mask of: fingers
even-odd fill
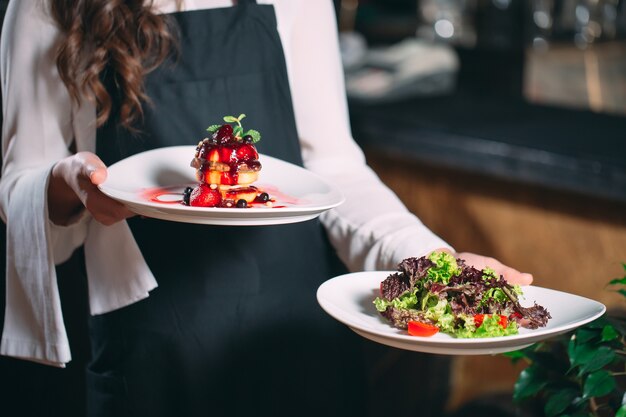
[[[523,273],[513,268],[502,265],[502,269],[499,274],[503,275],[506,281],[512,284],[526,285],[530,285],[533,280],[533,276],[528,273]],[[500,271],[496,270],[497,274]]]
[[[94,188],[91,192],[86,193],[86,199],[84,203],[85,207],[91,214],[94,219],[100,223],[108,226],[135,215],[135,213],[131,212],[126,206],[106,196],[94,185],[91,186]]]
[[[66,171],[66,176],[68,183],[80,200],[82,204],[91,214],[95,220],[105,225],[111,225],[134,215],[128,208],[119,202],[108,197],[99,190],[98,185],[102,184],[107,178],[107,167],[98,156],[90,152],[80,152],[72,156],[70,166]]]
[[[506,281],[512,284],[529,285],[533,282],[533,276],[527,273],[523,273],[515,269],[505,265],[493,258],[474,254],[472,253],[459,253],[458,257],[465,260],[470,265],[481,270],[488,267],[494,270],[498,276],[502,275]]]

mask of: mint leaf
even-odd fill
[[[244,114],[240,114],[238,118],[237,119],[239,122],[244,118],[247,116]]]
[[[244,135],[242,136],[248,136],[248,135],[252,137],[252,142],[255,143],[259,141],[260,141],[261,137],[260,133],[258,131],[251,129],[242,134]]]
[[[221,126],[222,125],[215,124],[214,125],[210,125],[206,130],[211,133],[215,133]]]
[[[241,126],[235,126],[233,130],[233,135],[236,137],[240,138],[242,137],[243,129]]]
[[[238,119],[233,116],[224,116],[223,119],[226,122],[230,123],[234,123],[238,122]]]

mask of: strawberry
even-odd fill
[[[191,206],[202,207],[215,207],[221,203],[221,196],[220,192],[216,189],[211,188],[206,184],[201,184],[194,188],[190,195],[189,201]]]
[[[236,161],[236,157],[235,153],[234,148],[231,144],[226,144],[219,147],[220,158],[220,162],[227,164]]]
[[[236,152],[237,154],[237,158],[241,161],[246,161],[258,159],[258,154],[254,147],[255,146],[253,146],[249,144],[243,144],[238,148]]]

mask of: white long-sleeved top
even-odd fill
[[[1,36],[0,65],[4,124],[2,130],[3,171],[0,181],[0,213],[7,224],[7,303],[0,353],[62,367],[72,359],[63,322],[54,266],[67,260],[76,248],[84,243],[91,314],[102,314],[144,299],[157,285],[125,221],[106,227],[95,221],[86,213],[69,226],[63,227],[52,224],[48,217],[46,192],[50,171],[55,162],[70,155],[70,146],[73,142],[77,151],[95,151],[95,106],[87,98],[79,104],[72,101],[56,70],[55,52],[62,35],[47,12],[46,0],[22,0],[10,2]],[[345,204],[322,215],[321,219],[339,256],[351,270],[393,269],[405,257],[422,255],[434,249],[449,246],[425,227],[372,172],[351,136],[332,0],[258,0],[259,4],[274,4],[280,38],[284,48],[297,125],[305,167],[337,185],[346,197]],[[232,6],[232,0],[187,0],[183,7],[188,10]],[[160,13],[176,11],[176,0],[156,0],[154,5]]]

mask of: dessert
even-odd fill
[[[517,334],[519,327],[534,329],[545,326],[551,317],[548,311],[535,303],[533,307],[522,307],[519,302],[519,297],[522,293],[521,286],[509,284],[502,276],[496,276],[494,271],[488,268],[481,270],[466,265],[464,261],[444,252],[434,252],[427,257],[405,259],[398,267],[398,272],[388,276],[380,285],[380,297],[375,298],[374,303],[378,312],[394,326],[401,329],[406,329],[411,336],[431,336],[439,331],[461,338],[493,337]]]
[[[246,116],[242,113],[239,117],[229,116],[224,117],[225,124],[208,126],[207,131],[212,134],[198,143],[190,166],[196,169],[196,178],[200,183],[194,188],[188,187],[183,194],[183,203],[190,206],[209,207],[232,207],[243,208],[248,207],[253,203],[272,204],[269,195],[252,185],[257,180],[261,169],[261,165],[255,143],[260,140],[260,132],[250,129],[245,132],[240,122]]]

